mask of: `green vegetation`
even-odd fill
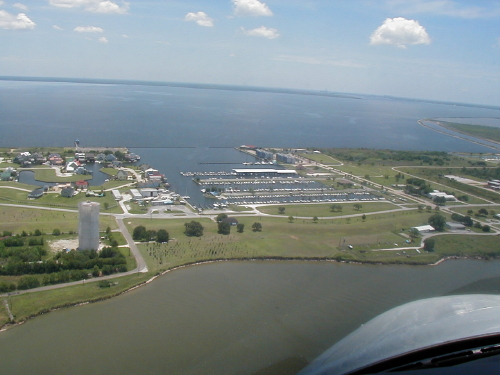
[[[498,142],[500,142],[500,133],[498,127],[478,125],[465,124],[441,121],[436,122],[440,125],[453,130],[473,136]]]
[[[332,204],[294,204],[283,206],[286,211],[282,212],[287,216],[300,217],[312,217],[317,216],[318,218],[325,217],[343,216],[348,215],[384,211],[386,211],[401,208],[389,202],[364,202],[358,211],[352,203],[345,202],[336,204],[341,207],[341,211],[333,210],[332,212]],[[262,206],[257,209],[266,214],[273,214],[275,215],[280,214],[279,209],[275,206]]]

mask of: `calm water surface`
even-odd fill
[[[0,351],[2,359],[2,373],[9,374],[140,374],[251,374],[277,363],[305,363],[371,318],[395,306],[417,299],[452,294],[469,286],[468,292],[500,292],[498,283],[490,280],[500,275],[500,261],[448,261],[436,267],[376,266],[313,262],[225,262],[196,266],[168,273],[149,285],[108,301],[61,310],[39,317],[0,335]]]

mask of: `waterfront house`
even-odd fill
[[[5,171],[1,173],[0,176],[1,181],[10,181],[11,179],[11,172],[10,172]]]
[[[128,173],[124,170],[120,169],[120,171],[119,169],[116,175],[116,178],[119,180],[127,180],[128,176]]]
[[[74,183],[75,187],[75,189],[79,189],[83,190],[88,188],[89,184],[88,182],[84,180],[81,180]]]
[[[72,187],[63,187],[65,188],[61,189],[61,196],[63,197],[70,198],[74,195],[75,189]]]

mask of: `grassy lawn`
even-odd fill
[[[116,285],[109,288],[100,288],[97,282],[87,283],[75,286],[47,291],[44,291],[8,297],[9,304],[16,321],[21,321],[30,317],[52,309],[76,304],[88,301],[92,301],[104,299],[114,296],[150,278],[151,274],[136,274],[113,279]],[[0,305],[0,326],[7,323],[8,319],[2,302]]]
[[[400,234],[402,230],[406,233],[410,227],[427,223],[430,213],[421,213],[414,211],[372,215],[364,221],[360,218],[319,220],[316,224],[309,220],[295,220],[291,223],[285,218],[257,217],[238,217],[238,221],[245,225],[244,233],[238,233],[233,226],[230,235],[217,234],[217,224],[207,218],[198,220],[204,227],[204,234],[201,238],[184,236],[184,223],[191,220],[128,219],[126,223],[131,233],[137,225],[143,225],[148,229],[165,229],[169,232],[171,241],[167,244],[152,243],[139,245],[150,270],[155,272],[195,261],[225,258],[281,257],[286,258],[315,257],[376,262],[404,262],[409,260],[393,252],[373,252],[374,249],[404,247],[406,238]],[[438,256],[434,254],[418,254],[415,250],[415,256],[409,261],[419,263],[437,262]],[[250,229],[255,221],[262,224],[262,232],[254,232]],[[346,245],[352,245],[355,249],[349,249]]]
[[[107,174],[111,176],[116,176],[118,172],[118,169],[114,168],[110,168],[104,167],[100,169],[100,172]]]
[[[299,155],[304,158],[326,165],[338,166],[342,163],[338,160],[328,155],[324,154],[307,153],[309,154],[304,153],[300,153]]]
[[[45,166],[39,168],[33,168],[31,167],[26,169],[22,169],[22,171],[31,171],[35,172],[35,179],[39,181],[48,182],[64,183],[69,182],[74,182],[78,181],[91,179],[93,175],[74,175],[67,177],[58,177],[53,169]]]
[[[345,215],[369,213],[370,212],[384,211],[394,209],[399,209],[400,207],[388,202],[366,202],[360,203],[363,207],[359,210],[354,209],[354,203],[348,202],[350,203],[339,203],[342,207],[342,212],[332,212],[331,209],[332,204],[303,204],[266,206],[258,207],[258,210],[266,214],[279,215],[278,207],[285,207],[284,217],[292,216],[311,217],[315,216],[319,218],[324,217],[344,216]]]
[[[443,125],[447,128],[481,138],[495,141],[500,143],[500,133],[497,127],[492,126],[476,125],[464,124],[448,122],[443,121],[439,121],[439,124]]]
[[[2,206],[0,210],[0,216],[1,230],[11,231],[15,233],[21,233],[23,229],[27,232],[31,232],[37,229],[45,233],[50,233],[57,228],[63,232],[76,231],[78,228],[78,212],[65,212],[53,210],[47,210],[27,208],[21,208],[6,206]],[[118,228],[114,217],[106,215],[100,215],[100,230],[105,231],[108,226],[112,229]]]
[[[500,254],[500,247],[499,245],[500,239],[498,235],[459,235],[445,235],[433,237],[435,240],[435,250],[441,257],[452,256],[480,257],[485,258],[499,256]]]

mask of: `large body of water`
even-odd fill
[[[499,293],[500,262],[450,261],[435,267],[373,266],[304,262],[280,262],[216,263],[174,271],[146,286],[108,301],[56,311],[0,334],[1,372],[7,374],[33,373],[42,374],[166,374],[214,374],[291,373],[369,319],[392,307],[417,299],[461,292],[480,292]],[[233,162],[223,169],[240,167],[249,158],[231,148],[243,144],[278,147],[354,147],[475,152],[491,152],[488,148],[432,131],[419,125],[416,121],[423,118],[499,118],[500,109],[365,96],[325,96],[215,89],[140,85],[0,81],[0,147],[33,146],[70,146],[78,138],[83,146],[126,146],[142,156],[142,160],[161,170],[180,194],[186,195],[194,188],[178,172],[218,170],[221,165],[197,163],[204,162]],[[274,365],[272,373],[261,371]]]

